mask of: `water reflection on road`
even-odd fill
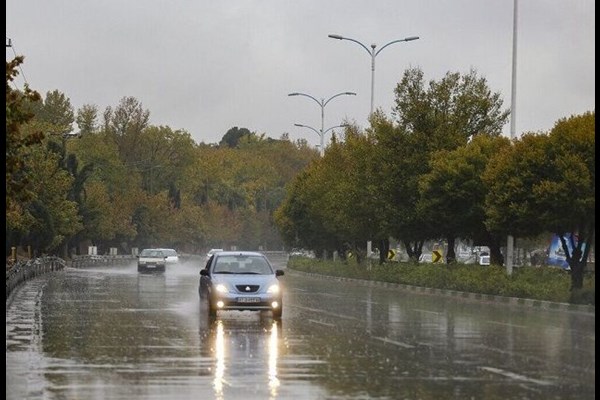
[[[264,398],[277,399],[279,386],[278,367],[279,347],[281,323],[262,316],[259,321],[246,316],[220,317],[213,321],[209,321],[205,328],[201,327],[201,340],[204,344],[203,349],[208,351],[214,362],[213,370],[214,374],[213,384],[215,399],[225,399],[237,392],[241,396],[250,389],[255,395],[260,394],[262,388],[268,388]]]
[[[24,285],[7,305],[6,320],[7,399],[269,399],[556,399],[567,398],[590,399],[595,397],[595,315],[537,310],[412,293],[306,277],[290,272],[281,278],[285,289],[283,321],[275,321],[268,312],[223,312],[210,320],[205,305],[198,300],[198,265],[182,265],[163,274],[138,274],[134,265],[126,268],[69,269],[37,278]]]

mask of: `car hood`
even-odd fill
[[[264,275],[242,274],[213,274],[212,277],[212,282],[215,284],[238,285],[259,285],[264,286],[274,284],[279,282],[275,275]]]

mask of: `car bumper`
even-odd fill
[[[213,293],[211,296],[211,303],[213,303],[218,310],[273,310],[281,307],[282,303],[280,296],[266,294],[254,295],[249,295],[241,293],[239,294],[217,294]]]
[[[165,264],[139,264],[138,267],[138,271],[143,272],[161,271],[165,272]]]

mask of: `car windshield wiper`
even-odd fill
[[[240,274],[261,274],[258,272],[244,271],[246,272],[240,272]]]
[[[214,274],[235,274],[235,272],[229,271],[215,271]]]

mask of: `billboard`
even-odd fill
[[[560,240],[558,235],[554,234],[548,249],[547,265],[558,266],[566,270],[570,270],[570,267],[567,262],[566,255],[564,251]],[[571,239],[571,233],[567,233],[562,236],[565,238],[570,255],[573,251],[573,243],[577,246],[578,238],[577,234],[573,234],[573,242]],[[585,242],[582,247],[582,253],[584,253],[585,247]]]

